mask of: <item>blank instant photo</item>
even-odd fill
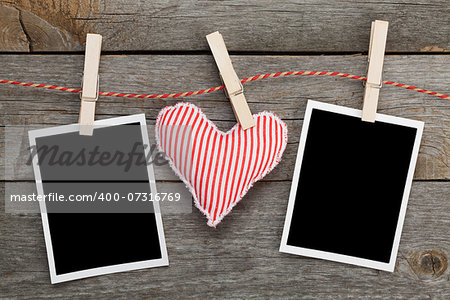
[[[156,193],[156,189],[153,166],[144,160],[149,156],[150,147],[144,114],[140,114],[96,121],[92,136],[79,136],[79,124],[74,124],[44,129],[29,131],[30,148],[38,195],[50,195],[56,197],[75,195],[82,197],[86,195],[95,196],[94,201],[53,201],[49,198],[39,202],[48,259],[51,282],[56,283],[104,274],[169,265],[159,205],[158,201],[136,201],[137,194],[149,196]]]
[[[385,115],[377,113],[375,123],[361,121],[361,111],[334,105],[308,100],[298,151],[280,249],[282,252],[352,264],[392,272],[394,268],[409,195],[424,125],[423,122]]]

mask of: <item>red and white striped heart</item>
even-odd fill
[[[226,133],[219,131],[215,125],[194,105],[187,103],[179,103],[174,106],[166,107],[160,112],[156,122],[156,137],[159,150],[164,151],[172,169],[183,181],[193,195],[196,207],[207,216],[209,226],[215,227],[245,195],[255,182],[267,175],[279,162],[286,147],[288,132],[286,124],[273,114],[268,112],[263,112],[253,116],[256,122],[256,126],[244,131],[238,123]]]

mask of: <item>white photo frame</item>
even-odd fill
[[[309,100],[307,104],[296,160],[285,221],[282,236],[280,248],[280,252],[322,259],[366,267],[390,272],[394,271],[406,210],[419,149],[424,126],[424,122],[380,114],[376,114],[376,121],[416,128],[417,130],[408,171],[396,228],[390,259],[388,263],[329,252],[295,246],[287,244],[297,192],[300,173],[312,111],[314,109],[341,114],[354,117],[361,118],[362,112],[361,110],[354,109],[330,104]]]
[[[136,262],[101,267],[57,275],[56,273],[55,263],[47,214],[47,209],[44,201],[39,201],[44,235],[50,274],[51,284],[95,276],[114,273],[169,265],[162,220],[159,203],[158,201],[152,201],[156,223],[160,246],[161,258]],[[135,123],[139,123],[140,125],[143,143],[150,146],[147,128],[145,114],[137,114],[135,115],[125,116],[96,121],[94,123],[94,128],[98,128]],[[79,132],[79,124],[66,125],[29,131],[29,140],[31,148],[36,147],[36,138],[67,133]],[[37,155],[32,155],[32,162],[37,189],[37,195],[44,195],[40,169]],[[150,188],[151,193],[157,193],[154,172],[152,164],[147,164],[147,170]],[[144,148],[146,158],[149,154],[149,146]]]

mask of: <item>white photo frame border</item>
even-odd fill
[[[376,121],[405,126],[417,129],[413,148],[399,214],[390,259],[388,263],[330,252],[289,245],[288,246],[287,241],[290,229],[300,173],[309,127],[312,111],[314,109],[342,114],[343,115],[361,118],[362,112],[361,110],[310,100],[308,100],[302,129],[297,154],[294,172],[291,187],[286,215],[279,252],[299,255],[344,263],[386,271],[393,272],[394,270],[402,231],[415,168],[424,126],[424,122],[420,121],[380,114],[376,114]]]
[[[100,267],[62,274],[56,274],[56,271],[48,219],[46,206],[44,201],[39,201],[45,242],[50,274],[50,279],[52,284],[95,276],[121,272],[169,265],[167,249],[166,245],[160,208],[158,201],[152,201],[160,245],[161,258],[129,263]],[[100,120],[94,122],[94,135],[97,128],[108,127],[133,123],[140,123],[142,137],[144,145],[150,145],[149,140],[146,121],[145,114],[132,115]],[[28,131],[31,150],[36,146],[36,138],[48,136],[75,132],[79,132],[79,123]],[[37,155],[33,155],[32,162],[38,195],[44,195],[41,175]],[[152,164],[147,164],[147,170],[151,193],[157,193],[154,172]],[[144,147],[145,157],[148,157],[150,147]]]

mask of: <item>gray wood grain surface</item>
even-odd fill
[[[361,109],[363,88],[360,81],[341,78],[301,76],[297,77],[270,79],[245,84],[245,94],[253,113],[265,110],[272,111],[288,123],[290,132],[289,143],[281,165],[268,175],[267,180],[289,180],[292,175],[298,140],[307,99],[322,101]],[[216,67],[211,56],[134,56],[102,56],[100,71],[100,89],[106,91],[119,91],[139,93],[158,93],[177,92],[201,89],[221,85]],[[439,98],[391,86],[385,86],[381,93],[378,112],[425,121],[425,129],[414,179],[450,179],[450,102]],[[80,102],[78,94],[4,85],[0,85],[0,98],[3,111],[2,125],[53,125],[77,122]],[[82,55],[62,56],[9,56],[0,56],[0,78],[48,83],[79,88],[83,61]],[[145,113],[149,124],[153,124],[160,109],[178,101],[188,101],[200,107],[212,121],[217,121],[222,131],[231,128],[235,121],[231,106],[221,91],[213,94],[169,100],[150,100],[101,97],[97,104],[96,119],[127,114]],[[366,58],[362,56],[326,56],[322,57],[308,56],[263,56],[233,56],[234,65],[241,78],[262,73],[295,70],[317,70],[336,71],[359,75],[364,73],[366,68]],[[450,86],[448,71],[450,67],[450,56],[394,56],[386,56],[383,78],[442,92]],[[159,180],[177,179],[168,168],[161,168],[157,174]],[[9,180],[33,179],[31,171],[3,178]],[[16,141],[14,134],[12,142]]]
[[[344,298],[373,298],[444,299],[450,296],[450,274],[447,266],[450,249],[449,223],[450,201],[449,163],[450,141],[450,102],[433,97],[389,86],[382,89],[379,112],[426,121],[426,126],[410,199],[395,272],[389,273],[320,260],[281,254],[278,250],[306,100],[311,99],[358,108],[362,105],[362,87],[360,82],[341,78],[303,77],[271,79],[247,84],[245,92],[252,111],[271,110],[287,121],[290,131],[289,145],[279,166],[261,182],[257,184],[217,229],[207,227],[205,218],[194,207],[191,213],[166,212],[163,217],[170,261],[169,267],[109,275],[51,286],[49,277],[40,217],[36,214],[0,214],[0,298],[49,298],[88,297],[102,298],[121,297],[145,298],[184,297],[207,298],[223,297]],[[101,57],[101,90],[159,93],[200,89],[221,84],[211,56],[124,55]],[[76,122],[79,109],[79,98],[76,94],[0,85],[0,103],[2,111],[2,147],[16,149],[23,141],[24,132],[12,137],[8,132],[23,125],[52,126]],[[79,87],[83,55],[34,56],[0,55],[0,78],[49,83]],[[195,103],[223,130],[231,128],[235,121],[230,105],[222,92],[177,100],[141,100],[101,97],[97,106],[97,119],[146,112],[148,124],[152,125],[159,110],[165,106],[183,100]],[[361,74],[365,71],[365,56],[329,56],[319,57],[297,56],[232,56],[235,67],[241,77],[262,73],[289,70],[327,70]],[[386,56],[384,78],[444,92],[449,85],[448,71],[450,64],[450,56],[395,56]],[[33,176],[29,169],[3,173],[2,185],[33,186]],[[156,168],[159,189],[185,189],[167,166]],[[2,160],[2,166],[10,170],[9,156]]]
[[[450,208],[448,197],[450,190],[450,182],[417,182],[413,184],[398,255],[395,273],[385,272],[321,260],[279,253],[279,245],[290,186],[289,182],[258,183],[216,229],[207,227],[205,217],[195,208],[191,214],[165,214],[163,218],[170,263],[170,267],[164,267],[102,276],[50,286],[40,215],[22,215],[0,214],[1,241],[0,248],[0,298],[14,296],[21,299],[42,297],[55,299],[64,298],[176,298],[180,297],[209,298],[254,298],[269,297],[321,299],[328,298],[386,299],[391,298],[420,299],[447,299],[450,295],[449,272],[447,265],[447,256],[450,251],[450,241],[448,215]]]
[[[57,0],[0,0],[0,11],[6,11],[15,22],[0,22],[0,51],[63,51],[82,50],[86,32],[95,32],[104,35],[103,50],[129,50],[176,51],[209,50],[204,36],[219,29],[223,33],[229,49],[235,51],[297,51],[320,52],[367,51],[371,21],[377,19],[389,21],[390,25],[386,51],[433,51],[442,52],[450,50],[449,19],[450,7],[448,0],[413,1],[409,0],[360,1],[290,0],[275,1],[267,0],[237,1],[187,1],[175,0],[165,1],[81,0],[77,1]]]
[[[262,181],[257,183],[216,229],[207,227],[205,217],[191,205],[191,199],[184,186],[167,166],[155,168],[158,191],[183,190],[183,211],[162,205],[163,219],[170,266],[108,275],[54,285],[50,282],[40,214],[6,214],[4,199],[10,187],[25,191],[34,188],[34,178],[31,168],[23,166],[23,159],[28,155],[26,130],[77,122],[80,100],[77,94],[0,84],[0,277],[0,299],[133,298],[203,298],[404,299],[450,299],[450,270],[447,265],[450,252],[450,101],[386,85],[381,92],[378,112],[424,121],[425,127],[394,274],[385,272],[278,252],[306,102],[310,99],[361,109],[363,88],[360,81],[331,77],[300,76],[257,81],[245,85],[245,94],[253,113],[265,110],[273,111],[287,123],[290,133],[287,149],[279,166]],[[306,0],[284,1],[200,1],[0,0],[0,53],[0,79],[45,83],[79,88],[84,56],[65,51],[83,51],[86,32],[97,32],[104,36],[103,49],[113,55],[102,55],[100,67],[100,90],[140,93],[163,93],[196,90],[221,85],[218,72],[204,36],[216,30],[222,31],[229,50],[240,54],[231,57],[240,78],[262,73],[302,70],[337,71],[363,76],[366,71],[366,56],[350,54],[367,51],[371,20],[378,19],[390,21],[387,49],[391,54],[385,57],[384,78],[448,94],[450,83],[450,37],[449,0],[415,1],[404,0],[362,1],[321,1]],[[183,100],[196,104],[224,131],[233,127],[235,120],[230,104],[221,91],[211,94],[172,100],[147,100],[101,97],[97,103],[96,120],[145,112],[150,131],[161,108]],[[42,55],[14,55],[7,52],[42,52]],[[409,52],[424,52],[420,55],[404,55]],[[292,56],[304,52],[311,56]]]

